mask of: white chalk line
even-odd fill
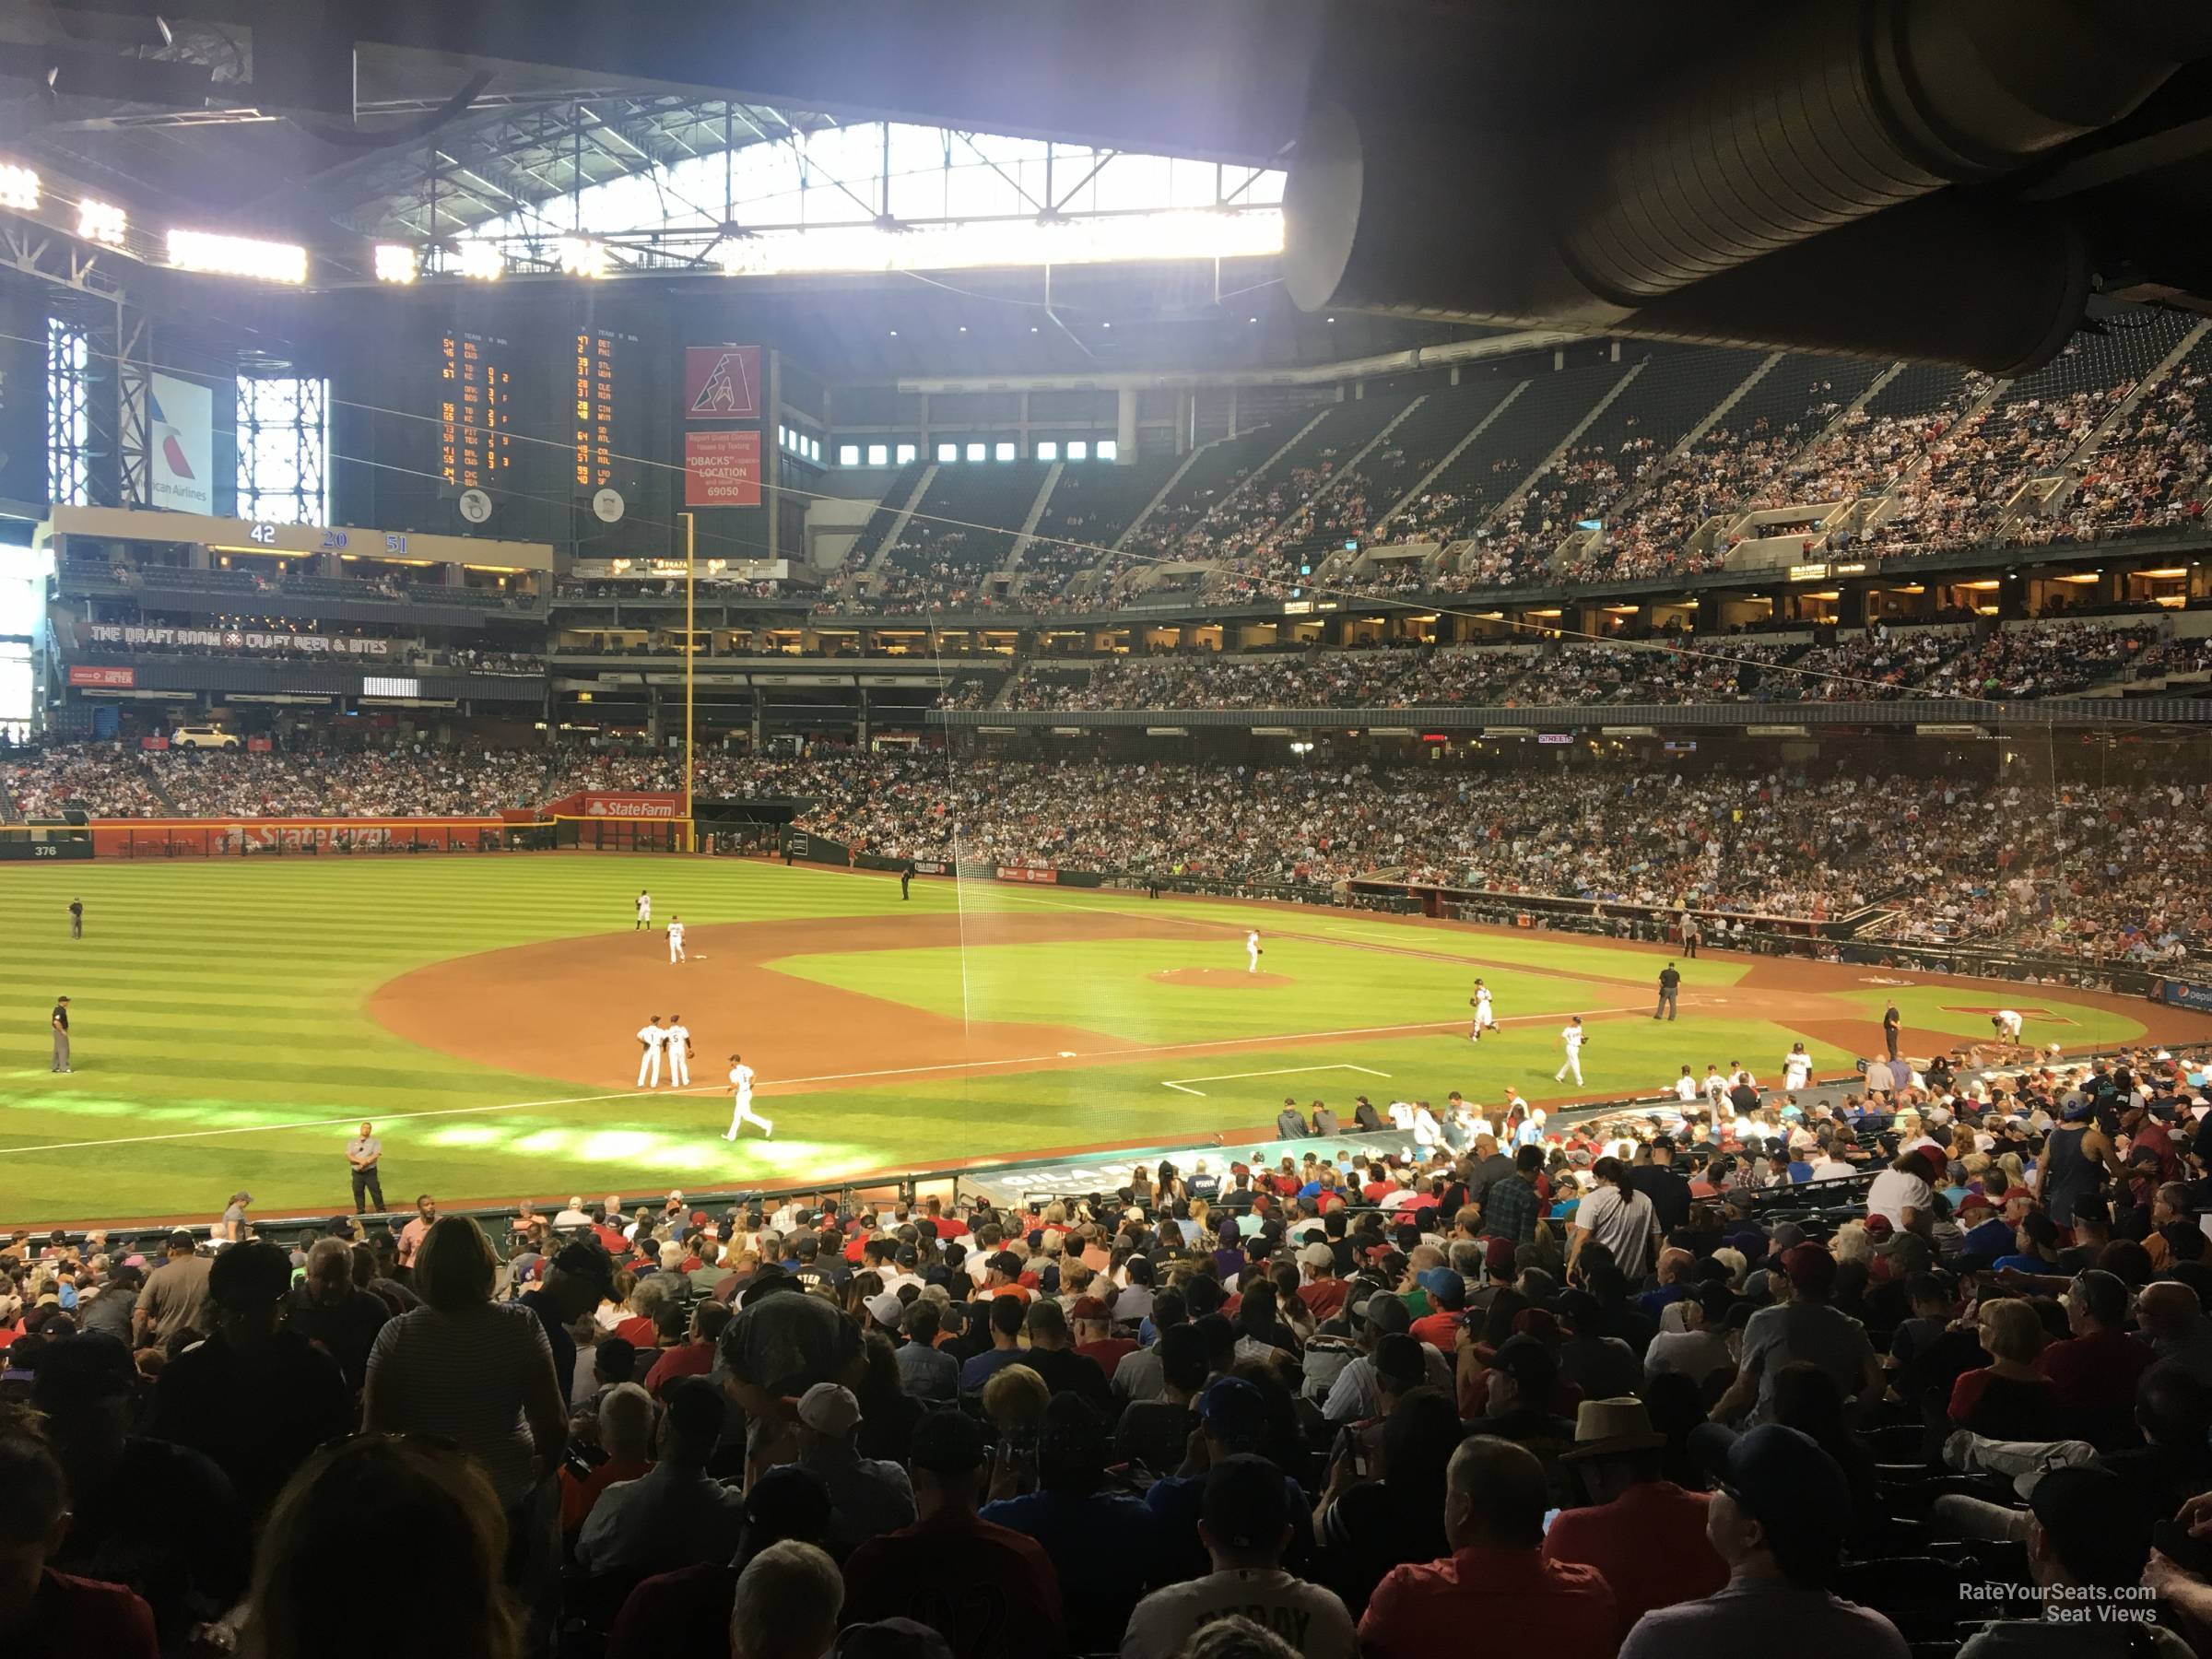
[[[1361,1065],[1342,1063],[1324,1065],[1268,1069],[1226,1074],[1218,1074],[1176,1080],[1163,1080],[1163,1087],[1191,1095],[1205,1097],[1208,1091],[1186,1087],[1196,1082],[1241,1079],[1290,1075],[1305,1075],[1338,1070],[1359,1072],[1370,1076],[1387,1078],[1390,1074]]]

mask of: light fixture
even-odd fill
[[[39,174],[31,169],[16,164],[0,164],[0,207],[23,212],[37,211],[41,199],[41,182]]]
[[[418,257],[414,248],[403,244],[377,244],[373,250],[373,275],[378,281],[397,284],[410,284],[416,281],[419,273]]]
[[[167,235],[169,264],[175,268],[206,274],[232,276],[291,283],[305,283],[308,273],[308,256],[304,247],[202,231],[171,229]]]
[[[1248,317],[1248,324],[1256,324],[1259,320],[1256,315]]]
[[[560,269],[564,274],[594,279],[605,276],[610,268],[610,256],[606,244],[588,238],[569,236],[559,239],[556,244],[556,255]]]
[[[82,239],[118,247],[123,243],[127,227],[127,216],[123,208],[90,198],[79,202],[77,235]]]
[[[477,280],[496,280],[503,276],[505,267],[504,254],[499,245],[491,241],[472,239],[462,241],[458,245],[458,268],[461,277]]]

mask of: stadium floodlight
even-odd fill
[[[304,247],[184,229],[169,230],[167,243],[170,265],[182,270],[298,284],[308,280],[308,256]]]
[[[39,174],[31,169],[17,164],[0,164],[0,207],[23,212],[36,212],[41,203],[41,182]]]
[[[477,280],[498,280],[505,272],[504,255],[498,244],[481,240],[465,240],[458,242],[458,270],[462,277]]]
[[[119,247],[124,242],[127,227],[127,216],[124,208],[91,198],[84,198],[78,205],[77,234],[81,239]]]
[[[560,270],[565,274],[588,278],[605,277],[610,267],[610,255],[606,244],[588,238],[562,236],[556,244],[556,254]]]
[[[379,243],[373,249],[373,273],[377,280],[389,283],[410,284],[416,281],[419,273],[418,260],[415,249],[403,244]]]

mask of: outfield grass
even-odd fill
[[[215,1214],[229,1191],[248,1188],[264,1212],[332,1211],[347,1201],[342,1146],[359,1117],[375,1118],[385,1144],[386,1197],[399,1204],[428,1189],[450,1201],[813,1180],[891,1165],[1263,1127],[1284,1095],[1499,1099],[1509,1083],[1538,1100],[1559,1097],[1558,1028],[1566,1013],[1643,1007],[1656,963],[1650,953],[1592,942],[1422,928],[1367,916],[921,880],[903,905],[895,882],[757,863],[582,854],[536,857],[403,856],[6,867],[0,877],[0,1223]],[[639,1097],[452,1058],[393,1035],[364,1013],[365,999],[386,980],[435,961],[541,940],[627,930],[640,885],[692,924],[878,915],[1115,911],[1194,924],[1188,936],[792,956],[773,964],[803,999],[813,983],[837,985],[954,1018],[1080,1026],[1137,1047],[1279,1037],[1281,1041],[1025,1074],[952,1075],[760,1100],[780,1122],[775,1143],[724,1144],[722,1095]],[[1636,1018],[1596,1022],[1583,1065],[1588,1091],[1640,1092],[1663,1087],[1680,1065],[1743,1059],[1771,1074],[1795,1035],[1745,999],[1668,1026]],[[1292,982],[1259,990],[1162,985],[1149,976],[1166,967],[1242,967],[1240,928],[1248,921],[1265,935],[1266,967]],[[1467,984],[1477,971],[1492,984],[1508,1030],[1474,1049],[1463,1038]],[[73,997],[78,1070],[66,1078],[48,1073],[47,1010],[59,992]],[[1692,992],[1734,985],[1747,964],[1709,960],[1687,965]],[[1312,1033],[1430,1022],[1451,1027],[1324,1043]],[[69,939],[65,905],[76,893],[87,901],[88,936]],[[1823,1070],[1851,1056],[1816,1045]]]

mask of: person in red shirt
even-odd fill
[[[1301,1246],[1298,1260],[1309,1277],[1298,1289],[1298,1297],[1317,1322],[1333,1318],[1342,1310],[1350,1288],[1335,1271],[1335,1252],[1328,1243],[1316,1241]]]
[[[1448,1468],[1444,1529],[1453,1554],[1439,1561],[1396,1567],[1376,1588],[1358,1630],[1365,1659],[1417,1659],[1465,1650],[1470,1631],[1481,1631],[1484,1648],[1503,1652],[1542,1652],[1549,1659],[1611,1659],[1619,1645],[1616,1598],[1595,1568],[1545,1559],[1544,1518],[1548,1505],[1544,1467],[1533,1453],[1514,1442],[1480,1435],[1461,1443]]]
[[[1728,1569],[1705,1535],[1711,1495],[1688,1491],[1662,1477],[1661,1452],[1667,1439],[1654,1430],[1642,1402],[1628,1397],[1583,1402],[1579,1409],[1574,1446],[1560,1460],[1578,1466],[1592,1506],[1559,1512],[1546,1535],[1543,1552],[1547,1560],[1580,1563],[1596,1570],[1614,1594],[1621,1638],[1646,1611],[1712,1594],[1728,1582]]]
[[[2148,1344],[2135,1341],[2124,1330],[2128,1301],[2127,1287],[2116,1275],[2093,1268],[2076,1277],[2065,1299],[2071,1336],[2048,1345],[2036,1360],[2036,1370],[2054,1385],[2058,1405],[2068,1410],[2104,1414],[2108,1420],[2105,1432],[2124,1434],[2133,1411],[2138,1381],[2158,1358]],[[2093,1430],[2085,1437],[2101,1441],[2106,1436]]]
[[[560,1526],[564,1542],[571,1547],[605,1489],[617,1482],[640,1478],[653,1469],[655,1462],[649,1454],[656,1416],[651,1397],[636,1383],[623,1382],[607,1389],[597,1406],[598,1446],[606,1455],[584,1476],[579,1477],[572,1467],[564,1465],[559,1473]]]
[[[728,1305],[709,1300],[702,1300],[693,1311],[688,1342],[663,1351],[647,1373],[644,1387],[655,1401],[662,1400],[665,1387],[679,1377],[708,1374],[712,1369],[718,1341],[733,1316]]]
[[[1450,1267],[1438,1266],[1422,1272],[1418,1281],[1436,1311],[1412,1323],[1411,1335],[1443,1353],[1450,1354],[1455,1350],[1459,1327],[1464,1323],[1467,1302],[1467,1289],[1464,1277]]]
[[[981,1519],[978,1510],[990,1480],[990,1454],[983,1427],[960,1408],[947,1406],[927,1413],[914,1428],[908,1461],[919,1518],[913,1524],[866,1541],[845,1562],[848,1624],[903,1617],[925,1624],[944,1636],[955,1659],[1035,1659],[1068,1650],[1057,1573],[1042,1546],[1025,1535]]]
[[[71,1523],[64,1473],[41,1441],[18,1427],[0,1430],[0,1489],[8,1495],[0,1511],[0,1652],[18,1659],[156,1659],[158,1650],[153,1616],[147,1604],[126,1588],[53,1571],[46,1564],[62,1548]]]
[[[1113,1336],[1107,1304],[1094,1296],[1080,1296],[1068,1310],[1077,1353],[1095,1361],[1110,1381],[1122,1359],[1140,1346],[1133,1338]]]
[[[933,1196],[924,1200],[924,1217],[935,1229],[935,1237],[942,1242],[966,1236],[970,1230],[968,1224],[954,1215],[946,1214],[940,1198]]]

